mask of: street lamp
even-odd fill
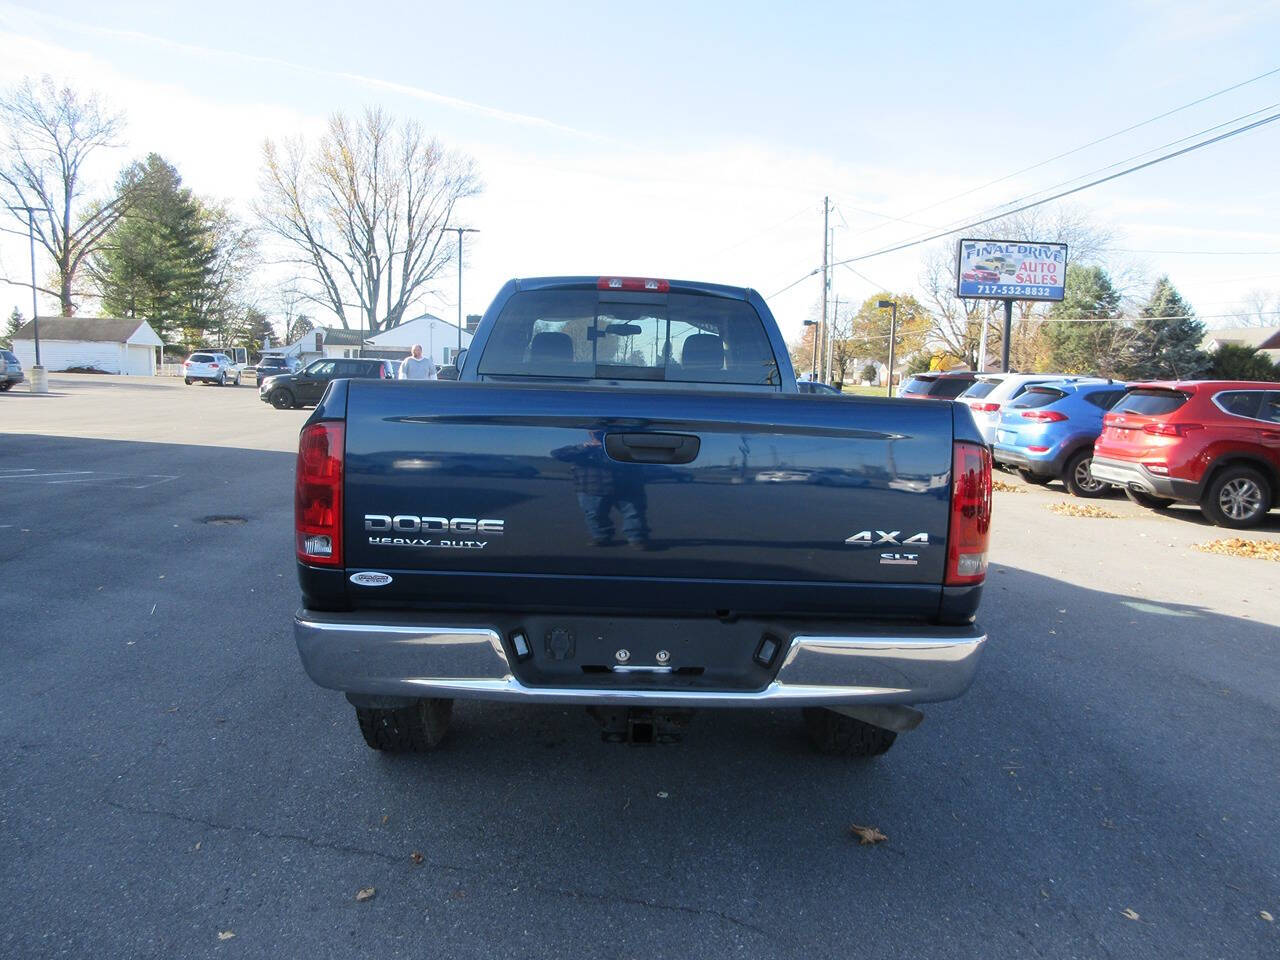
[[[47,393],[47,383],[41,363],[38,321],[38,309],[34,241],[34,213],[45,208],[9,205],[11,211],[25,211],[27,215],[30,249],[33,335],[34,339],[35,360],[30,387],[32,393]]]
[[[817,332],[815,329],[812,353],[813,366],[811,373],[811,381],[816,381],[816,377],[818,350],[818,341]],[[820,325],[820,321],[814,320],[804,320],[803,325],[807,327],[816,327]]]
[[[888,300],[880,300],[877,305],[879,309],[891,308],[891,328],[889,342],[889,356],[886,395],[892,398],[892,388],[896,341],[896,301]]]
[[[459,354],[462,349],[463,312],[462,309],[462,276],[463,264],[462,260],[463,248],[463,234],[470,232],[480,232],[477,228],[449,227],[445,229],[458,233],[458,301],[457,305],[458,315],[458,325],[457,348]],[[456,353],[454,360],[456,366]]]

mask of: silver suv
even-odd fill
[[[188,386],[197,380],[222,386],[229,382],[239,387],[243,370],[225,353],[213,351],[199,351],[192,354],[184,363],[184,381]]]
[[[0,391],[8,391],[15,385],[24,381],[24,374],[20,361],[12,351],[5,349],[0,349]]]

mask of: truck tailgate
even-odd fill
[[[948,528],[953,420],[950,404],[759,393],[728,393],[529,384],[359,381],[348,384],[344,511],[345,568],[391,575],[384,587],[347,586],[367,605],[569,604],[576,608],[747,612],[756,609],[840,615],[905,615],[935,609],[941,593]]]

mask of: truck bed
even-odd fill
[[[782,394],[525,384],[350,381],[346,388],[345,571],[390,575],[390,583],[374,587],[344,582],[350,601],[362,607],[468,608],[669,614],[933,618],[940,609],[949,511],[953,412],[951,404]]]

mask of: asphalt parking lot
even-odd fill
[[[0,957],[727,957],[1277,957],[1279,953],[1280,869],[1280,567],[1263,560],[1203,553],[1196,546],[1234,533],[1206,526],[1193,510],[1148,513],[1121,500],[1092,501],[1115,517],[1062,516],[1049,507],[1070,500],[1058,486],[997,492],[993,563],[981,618],[991,638],[975,687],[961,700],[926,708],[927,721],[877,761],[842,762],[810,753],[797,717],[782,711],[702,712],[682,745],[637,748],[605,744],[581,710],[459,703],[447,749],[423,758],[385,758],[366,749],[342,695],[313,687],[299,667],[289,620],[298,601],[291,554],[293,448],[305,412],[269,409],[251,388],[186,387],[175,382],[53,375],[48,398],[15,391],[0,399]],[[862,847],[848,835],[851,823],[878,826],[888,842]],[[1280,539],[1278,513],[1249,538]]]

